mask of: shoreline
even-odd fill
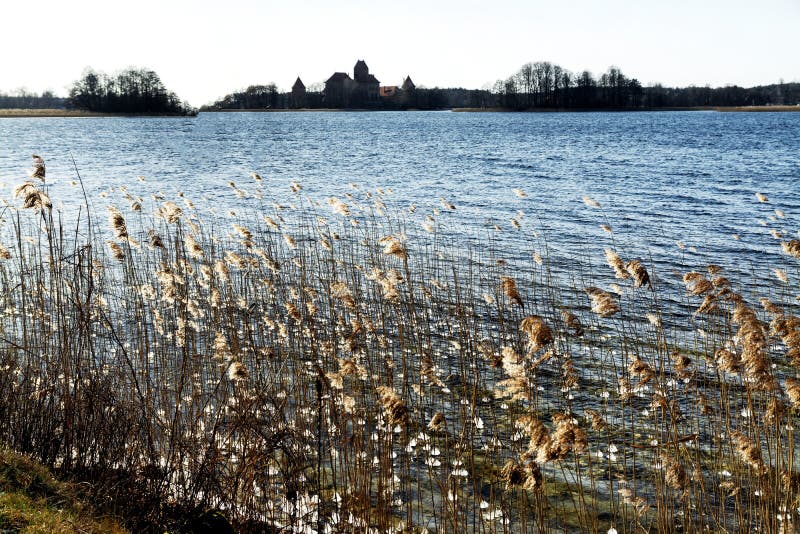
[[[431,110],[407,109],[406,110],[392,109],[331,108],[307,108],[291,109],[285,108],[227,109],[201,110],[200,113],[281,113],[336,112],[367,112],[422,111],[447,111],[461,113],[580,113],[603,112],[648,112],[671,111],[704,111],[727,112],[800,112],[800,105],[787,105],[783,106],[705,106],[683,107],[641,108],[636,109],[626,108],[539,108],[520,110],[498,107],[466,107],[446,108]]]
[[[584,109],[540,108],[526,110],[517,110],[496,107],[478,108],[467,107],[463,108],[447,108],[433,111],[448,111],[458,113],[581,113],[604,112],[643,112],[676,111],[710,111],[726,113],[755,112],[800,112],[800,105],[793,106],[736,106],[724,107],[720,106],[648,108],[644,109],[590,108]],[[149,114],[127,114],[94,112],[79,110],[55,109],[0,109],[0,118],[93,118],[116,117],[166,117],[170,118],[183,117],[192,117],[185,115]],[[206,110],[198,113],[300,113],[321,112],[325,113],[348,112],[393,111],[420,111],[418,110],[380,110],[323,108],[315,109],[311,108],[291,109],[261,109],[240,109]]]
[[[200,110],[199,113],[240,113],[244,112],[255,113],[291,113],[296,112],[300,113],[315,112],[337,112],[360,111],[388,111],[386,110],[374,110],[355,108],[351,109],[347,108],[299,108],[295,109],[289,108],[255,108],[251,109],[210,109]]]
[[[452,112],[477,113],[581,113],[604,112],[653,112],[676,111],[703,111],[726,112],[800,112],[800,105],[788,106],[706,106],[684,107],[642,108],[635,109],[627,108],[587,108],[583,109],[567,108],[539,108],[520,110],[496,107],[480,108],[451,108]]]
[[[82,110],[52,109],[25,109],[13,108],[11,109],[0,109],[0,118],[92,118],[115,117],[166,117],[170,118],[177,117],[192,117],[192,115],[149,114],[130,114],[112,113],[94,112]]]

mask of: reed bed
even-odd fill
[[[800,406],[800,318],[797,314],[799,240],[780,235],[768,244],[783,254],[772,279],[734,279],[721,265],[697,265],[676,276],[657,272],[647,258],[629,257],[614,245],[612,225],[599,203],[585,196],[585,206],[610,235],[609,247],[594,260],[553,265],[545,236],[515,217],[525,250],[509,250],[491,237],[470,244],[442,228],[442,214],[458,209],[444,198],[434,210],[387,208],[386,191],[354,189],[340,198],[313,199],[293,181],[291,204],[275,205],[261,176],[244,177],[226,192],[253,205],[237,215],[204,212],[185,196],[144,198],[145,184],[118,189],[73,209],[69,217],[52,206],[43,159],[34,157],[34,170],[3,207],[0,331],[0,440],[60,472],[87,482],[96,502],[128,517],[134,529],[178,528],[182,517],[216,510],[241,531],[316,532],[547,532],[794,531],[800,509],[795,420]]]

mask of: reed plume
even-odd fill
[[[612,296],[608,293],[596,287],[587,287],[584,290],[591,300],[591,310],[602,317],[609,317],[619,312],[620,308]]]
[[[650,284],[650,278],[646,269],[639,260],[631,260],[625,264],[625,269],[633,279],[634,283],[634,287],[638,288]]]
[[[766,410],[764,412],[764,420],[769,423],[773,424],[780,423],[787,414],[787,408],[784,402],[780,399],[774,396],[767,404]]]
[[[503,291],[511,302],[524,309],[524,306],[521,295],[518,290],[516,282],[513,278],[506,276],[500,276],[501,283],[501,287]]]
[[[426,351],[420,358],[420,375],[429,383],[441,387],[445,386],[444,382],[438,377],[432,358]]]
[[[744,434],[739,431],[734,431],[731,435],[736,446],[737,451],[741,459],[758,474],[762,474],[766,471],[766,467],[764,463],[760,447]]]
[[[791,403],[792,407],[796,410],[800,410],[800,380],[790,377],[786,379],[785,388],[786,393]]]
[[[264,221],[268,226],[269,227],[274,230],[279,230],[280,228],[279,224],[271,217],[267,216],[264,216],[263,219]]]
[[[162,238],[151,229],[149,229],[148,232],[149,243],[150,247],[154,248],[159,248],[164,249],[165,247]]]
[[[444,415],[440,412],[436,412],[433,416],[429,422],[427,426],[428,430],[435,432],[440,432],[446,430],[446,419]]]
[[[738,373],[741,366],[741,359],[737,353],[721,347],[715,354],[715,361],[718,368],[723,371],[733,373]]]
[[[177,223],[183,215],[183,211],[178,205],[171,201],[167,201],[162,204],[157,211],[157,215],[165,220],[169,223]]]
[[[582,195],[582,200],[587,207],[597,208],[601,208],[601,204],[595,200],[588,196],[584,195],[583,197]]]
[[[371,273],[367,275],[367,279],[377,282],[381,288],[383,297],[388,301],[398,301],[400,294],[398,288],[399,285],[405,281],[402,276],[395,268],[385,272],[379,269],[374,269]]]
[[[40,156],[36,155],[32,155],[33,163],[34,167],[29,177],[38,179],[42,182],[45,182],[46,168],[44,160]]]
[[[376,389],[388,423],[393,425],[407,426],[410,422],[409,411],[401,397],[390,387],[386,386],[378,386]]]
[[[520,323],[519,329],[528,336],[528,350],[530,354],[534,353],[544,347],[553,343],[554,339],[552,331],[540,316],[532,315],[524,318]]]
[[[670,356],[678,378],[685,380],[690,378],[695,374],[691,368],[692,364],[692,360],[686,355],[679,352],[674,352]]]
[[[598,411],[591,409],[586,409],[585,412],[587,419],[589,419],[592,429],[596,431],[603,431],[608,427],[608,423],[606,421]]]
[[[52,209],[52,204],[47,194],[40,190],[31,182],[24,182],[15,188],[13,194],[15,198],[21,198],[23,202],[23,208],[28,209],[32,208],[38,211],[48,210],[48,211]]]
[[[692,271],[684,274],[683,281],[690,295],[697,296],[710,292],[714,289],[713,285],[705,276],[698,272]]]
[[[782,250],[787,254],[797,259],[800,259],[800,240],[796,239],[789,240],[791,241],[781,243]]]
[[[566,458],[570,452],[578,453],[585,451],[588,447],[588,439],[586,433],[579,425],[577,420],[572,414],[566,413],[556,413],[553,417],[555,428],[552,434],[552,444],[549,456],[553,458],[561,460]]]
[[[582,324],[578,317],[573,313],[567,310],[561,310],[561,317],[565,325],[572,333],[576,337],[580,337],[583,335],[584,331]]]
[[[780,337],[787,350],[785,356],[795,367],[800,367],[800,316],[776,314],[770,324],[770,332]]]
[[[185,244],[190,257],[199,260],[204,258],[204,252],[202,247],[193,235],[187,234],[185,237]]]
[[[655,373],[651,366],[642,360],[638,356],[634,356],[629,365],[628,370],[631,375],[639,379],[639,385],[642,386],[648,383],[655,377]]]
[[[527,475],[523,466],[517,461],[513,459],[508,459],[501,470],[500,473],[502,480],[504,480],[506,489],[508,489],[523,486],[527,480]]]
[[[128,233],[125,219],[121,212],[116,207],[108,207],[109,215],[109,222],[114,232],[117,239],[128,239]]]
[[[683,466],[674,458],[666,454],[662,454],[661,458],[665,469],[665,481],[668,486],[682,492],[684,497],[688,491],[689,483],[689,478]]]
[[[356,303],[346,283],[339,281],[330,285],[330,290],[332,298],[340,299],[344,303],[346,307],[352,310],[356,310]]]
[[[297,244],[296,240],[290,235],[288,233],[284,233],[283,236],[285,243],[292,249],[296,249],[298,245]]]
[[[547,427],[538,419],[532,415],[524,415],[515,420],[515,426],[524,432],[529,438],[529,443],[526,453],[541,463],[544,463],[555,458],[553,451],[553,439]]]
[[[504,346],[501,352],[502,356],[502,366],[509,378],[498,382],[496,388],[496,393],[498,397],[506,397],[512,402],[519,400],[525,400],[530,398],[530,382],[526,373],[524,361],[511,346]]]
[[[739,325],[735,338],[742,348],[741,357],[744,375],[761,389],[769,390],[774,387],[771,375],[771,364],[767,355],[767,339],[764,326],[758,319],[754,310],[742,302],[738,302],[734,307],[733,322]]]
[[[121,246],[114,241],[109,241],[108,246],[110,250],[113,257],[118,260],[121,261],[125,259],[125,253]]]
[[[334,212],[346,217],[348,217],[351,215],[350,211],[349,206],[338,198],[334,197],[326,199],[328,203]]]
[[[405,260],[408,256],[406,248],[398,237],[394,236],[387,236],[379,239],[379,244],[383,246],[383,254],[390,255]]]
[[[626,264],[618,254],[611,249],[605,249],[604,253],[607,262],[615,272],[616,279],[628,279],[631,275],[626,268]]]
[[[242,362],[238,361],[233,361],[228,368],[228,376],[230,380],[237,382],[246,381],[249,377],[249,373],[247,369]]]

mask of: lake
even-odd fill
[[[76,176],[73,157],[96,208],[106,207],[96,194],[122,184],[144,197],[161,190],[168,197],[182,191],[199,204],[203,198],[218,207],[242,208],[242,202],[229,193],[229,180],[246,189],[255,170],[263,176],[276,203],[291,201],[289,182],[296,179],[310,196],[319,200],[352,192],[350,182],[364,189],[392,188],[390,209],[403,210],[416,203],[418,213],[405,215],[414,223],[442,205],[442,196],[457,209],[437,216],[444,230],[482,244],[490,240],[500,249],[529,257],[529,236],[543,229],[554,259],[575,261],[576,251],[602,261],[602,248],[613,244],[628,256],[643,257],[665,272],[676,267],[676,257],[692,268],[711,262],[742,269],[742,275],[759,265],[736,265],[741,255],[765,251],[775,261],[787,261],[770,235],[771,228],[797,238],[795,217],[800,210],[800,113],[639,112],[635,113],[556,113],[340,112],[336,113],[204,113],[195,118],[37,118],[0,120],[0,179],[6,199],[30,166],[30,154],[37,153],[47,160],[51,197],[67,211],[81,202],[79,189],[68,185]],[[603,211],[590,209],[580,200],[585,194],[602,203]],[[758,203],[755,192],[766,194],[770,202]],[[614,228],[611,236],[599,227],[604,222]],[[528,197],[518,198],[512,189],[522,189]],[[783,210],[787,218],[775,217],[775,209]],[[511,217],[522,223],[516,230]]]

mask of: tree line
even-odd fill
[[[184,102],[166,88],[157,73],[152,70],[144,68],[129,68],[121,71],[114,75],[108,75],[90,68],[85,70],[80,78],[71,84],[66,98],[56,96],[49,90],[39,94],[20,89],[8,94],[0,92],[0,109],[75,109],[103,113],[189,115],[196,114],[196,110]]]
[[[252,85],[243,90],[237,91],[227,95],[208,106],[201,107],[201,111],[210,109],[219,110],[258,109],[278,109],[290,107],[289,98],[289,93],[280,93],[275,83],[271,83],[264,85]]]
[[[796,83],[771,85],[748,88],[730,86],[714,88],[693,86],[681,88],[671,88],[656,84],[644,87],[638,79],[626,76],[619,68],[612,66],[596,79],[589,71],[574,73],[556,64],[542,61],[523,65],[516,73],[495,83],[492,91],[497,106],[509,109],[524,110],[542,108],[563,109],[647,109],[701,107],[791,105],[800,103],[800,84]]]
[[[167,90],[157,73],[148,69],[128,68],[112,76],[88,68],[80,79],[74,82],[69,90],[69,106],[77,109],[105,113],[138,114],[163,114],[186,115],[196,114],[195,110],[178,98],[175,93]]]
[[[64,108],[66,105],[66,99],[55,95],[51,90],[47,90],[40,94],[22,88],[8,93],[0,92],[0,109],[53,109]]]

